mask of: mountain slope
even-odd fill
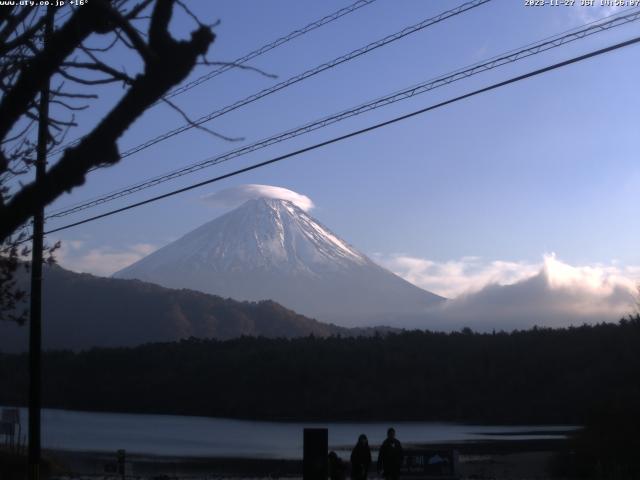
[[[45,348],[84,349],[92,347],[133,346],[149,342],[173,341],[189,337],[227,339],[241,336],[292,337],[313,335],[322,336],[348,333],[345,329],[306,318],[271,301],[256,303],[240,302],[189,290],[173,290],[140,281],[97,277],[87,274],[78,274],[55,266],[45,269],[43,292],[43,342]],[[0,350],[7,352],[26,350],[28,328],[0,322]]]
[[[442,301],[441,297],[416,287],[375,263],[289,201],[269,198],[256,198],[248,201],[236,209],[203,225],[179,239],[115,274],[116,278],[135,278],[173,288],[188,288],[240,300],[255,300],[271,299],[305,315],[324,321],[331,321],[346,326],[362,326],[380,324],[394,324],[401,316],[421,314]]]

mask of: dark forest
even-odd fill
[[[198,415],[261,419],[390,420],[439,420],[477,422],[583,424],[593,414],[618,404],[640,405],[640,315],[615,324],[479,334],[466,329],[460,332],[444,333],[414,331],[355,338],[346,337],[279,339],[245,337],[226,341],[194,339],[128,348],[93,349],[85,352],[53,351],[44,355],[44,403],[46,407],[85,410]],[[0,403],[25,405],[27,396],[27,355],[0,355]]]

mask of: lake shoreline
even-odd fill
[[[302,470],[302,459],[286,459],[239,457],[200,457],[139,454],[127,454],[127,473],[142,478],[164,477],[175,478],[204,478],[210,476],[226,478],[259,478],[300,477]],[[457,450],[460,456],[461,472],[467,477],[474,475],[490,475],[499,472],[512,472],[513,478],[533,471],[544,475],[548,468],[550,460],[567,445],[567,440],[554,439],[524,440],[467,441],[463,442],[418,444],[406,445],[407,449]],[[116,464],[116,452],[89,452],[62,450],[48,450],[44,453],[57,467],[58,473],[62,475],[77,476],[107,477],[106,466]],[[341,454],[343,460],[348,463],[348,455]],[[375,479],[375,466],[372,466],[373,474]],[[374,463],[377,455],[374,451]]]
[[[402,442],[407,445],[491,442],[498,445],[505,441],[564,439],[580,427],[568,425],[547,425],[543,426],[523,425],[512,427],[493,425],[469,425],[449,423],[406,422],[353,423],[284,423],[243,421],[219,418],[84,412],[77,411],[42,409],[43,448],[63,451],[114,452],[120,448],[138,454],[177,457],[209,457],[224,458],[238,456],[246,458],[301,458],[303,430],[309,427],[328,429],[330,449],[349,451],[360,434],[366,434],[372,446],[383,442],[388,426],[394,426]],[[21,408],[19,417],[26,428],[28,411]]]

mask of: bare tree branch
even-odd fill
[[[136,77],[122,98],[97,126],[76,145],[65,150],[59,161],[49,169],[41,182],[28,184],[15,194],[7,204],[0,208],[0,241],[5,240],[33,214],[38,205],[50,203],[63,193],[83,184],[88,171],[94,167],[115,164],[120,158],[116,142],[135,120],[168,91],[184,79],[194,67],[199,57],[205,55],[215,37],[211,29],[201,26],[192,33],[190,39],[185,41],[174,40],[168,29],[175,0],[156,0],[149,27],[149,42],[143,50],[138,50],[145,61],[144,72]],[[104,15],[99,23],[95,18],[96,12],[105,13],[120,29],[129,22],[99,0],[94,0],[93,6],[100,3],[100,7],[78,9],[66,25],[52,36],[60,43],[63,32],[74,40],[76,49],[86,39],[91,29],[77,21],[81,12],[87,12],[84,18],[93,29],[104,29]],[[0,105],[0,135],[4,136],[6,130],[14,123],[4,119],[3,111],[17,118],[29,104],[30,89],[40,84],[36,79],[25,85],[22,74],[16,85],[22,81],[18,95],[7,106],[5,97]],[[74,48],[67,44],[64,55],[57,53],[53,60],[33,59],[38,68],[31,66],[26,69],[48,76],[57,70]],[[69,32],[69,24],[75,25],[80,31]],[[51,53],[49,46],[41,53]]]
[[[131,47],[138,51],[146,63],[153,62],[157,60],[153,58],[154,53],[153,50],[138,33],[136,29],[132,26],[126,18],[121,15],[118,11],[113,8],[108,8],[108,14],[111,19],[125,34],[131,43],[130,42]]]
[[[124,14],[125,18],[129,20],[133,20],[134,19],[139,18],[138,15],[151,4],[153,0],[144,0],[134,7],[128,12]]]
[[[214,61],[210,61],[205,58],[205,59],[199,61],[197,65],[216,66],[231,66],[238,69],[250,71],[258,73],[268,78],[275,79],[279,77],[274,74],[269,73],[261,69],[249,65],[232,62]]]
[[[162,97],[161,100],[167,104],[173,109],[178,112],[187,123],[197,129],[205,132],[215,137],[231,142],[243,141],[246,138],[242,137],[229,137],[214,131],[202,125],[195,122],[178,106],[167,98]]]
[[[95,0],[76,11],[67,23],[58,30],[54,32],[46,47],[34,56],[22,73],[11,90],[4,95],[0,104],[0,138],[4,138],[13,124],[17,121],[35,97],[46,79],[51,77],[59,68],[64,59],[95,30],[103,21],[103,14],[105,10],[105,0]]]
[[[35,33],[42,28],[47,19],[47,15],[43,15],[41,19],[32,26],[16,37],[10,41],[2,44],[0,44],[0,56],[10,51],[20,45],[24,43],[29,39],[32,38]]]
[[[98,84],[116,82],[120,81],[126,84],[132,84],[134,79],[122,72],[100,62],[64,62],[59,72],[64,77],[79,83],[88,84]],[[69,73],[63,69],[65,67],[104,72],[111,76],[109,78],[93,80],[83,79]]]
[[[49,101],[52,104],[56,104],[60,105],[69,110],[74,111],[79,111],[86,110],[90,106],[85,104],[86,105],[75,106],[67,103],[60,100],[55,100],[53,99]]]
[[[114,35],[113,39],[106,46],[102,47],[93,47],[83,46],[82,48],[88,51],[95,52],[106,52],[112,49],[113,47],[120,39],[118,35]]]
[[[30,13],[30,9],[24,7],[19,14],[15,15],[9,15],[6,20],[6,24],[2,30],[0,30],[0,42],[6,42],[9,37],[14,33],[17,27],[23,20],[27,18]]]

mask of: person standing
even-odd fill
[[[369,468],[372,461],[371,452],[366,435],[362,434],[358,437],[358,441],[351,453],[351,476],[352,480],[367,480]]]
[[[330,451],[328,458],[328,472],[330,480],[346,480],[346,467],[344,463],[340,457],[334,451]]]
[[[389,428],[387,432],[387,437],[380,447],[377,465],[378,474],[382,473],[386,480],[398,480],[403,458],[403,452],[401,443],[395,438],[395,429]]]

